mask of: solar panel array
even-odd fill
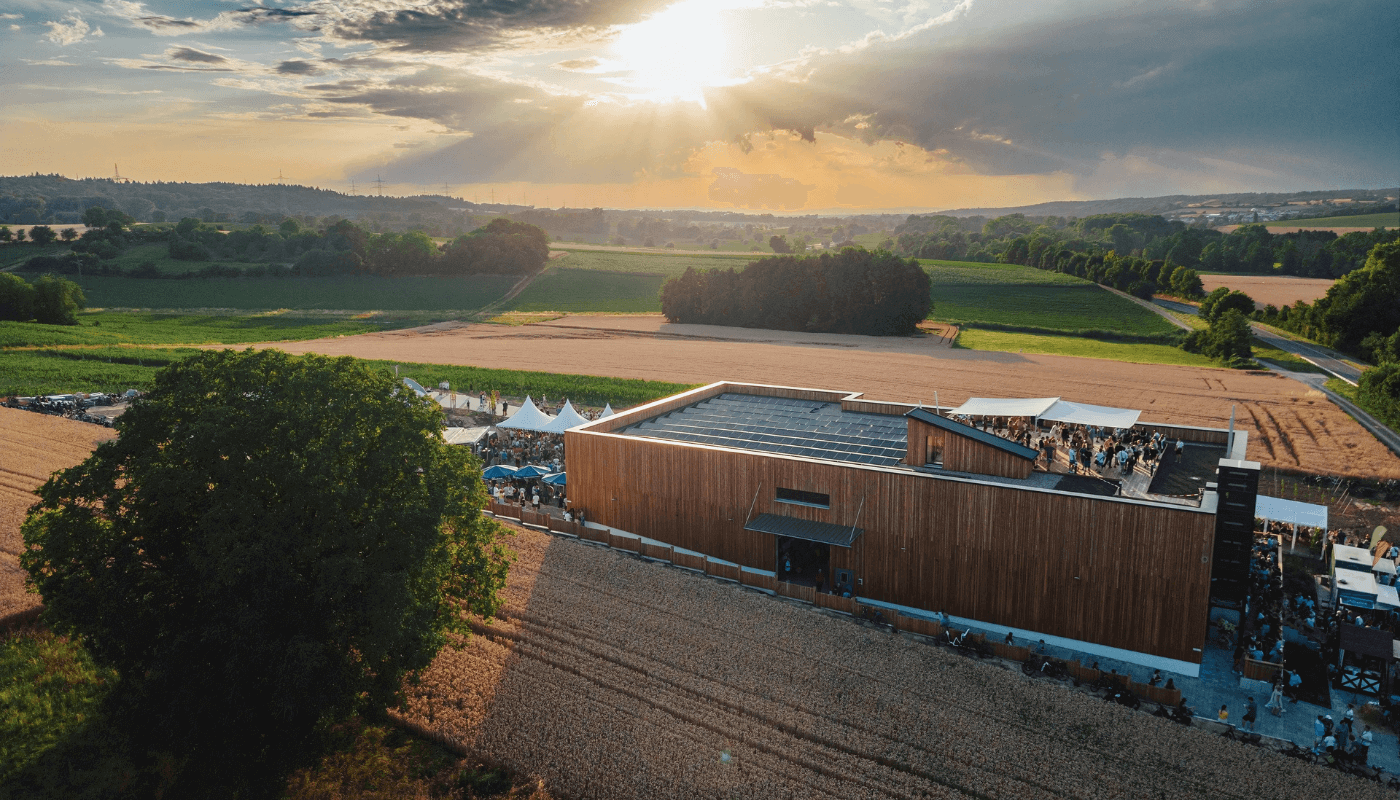
[[[840,404],[731,393],[725,393],[701,402],[628,427],[618,432],[624,434],[806,457],[884,466],[900,463],[906,455],[907,423],[902,417],[843,411]]]

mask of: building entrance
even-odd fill
[[[775,570],[778,580],[815,587],[820,591],[829,590],[831,585],[830,552],[830,545],[790,537],[777,536],[777,564]]]

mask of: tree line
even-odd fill
[[[111,212],[98,208],[88,210],[90,223],[100,223],[72,241],[69,254],[36,256],[23,264],[24,271],[132,276],[140,278],[369,275],[392,276],[417,275],[526,274],[541,269],[548,259],[548,236],[536,226],[499,218],[440,247],[422,231],[371,233],[345,219],[319,230],[303,228],[297,220],[289,217],[273,228],[258,225],[232,231],[188,217],[173,226],[130,226],[130,217],[110,217]],[[241,264],[267,264],[259,269],[217,264],[183,273],[162,272],[152,260],[125,272],[110,262],[133,245],[166,242],[170,259],[192,262],[229,261]]]
[[[889,252],[848,248],[839,252],[803,257],[789,255],[755,260],[739,271],[732,268],[700,271],[690,267],[684,274],[666,282],[661,291],[662,312],[670,322],[724,325],[782,330],[875,335],[906,335],[914,333],[932,309],[930,278],[914,259],[904,260]]]
[[[1099,214],[1080,219],[1056,217],[1030,218],[1022,214],[1011,214],[985,221],[977,230],[972,219],[941,215],[911,216],[896,229],[895,249],[899,254],[922,258],[1020,264],[1051,270],[1074,254],[1114,253],[1209,272],[1279,274],[1325,278],[1339,277],[1360,267],[1375,244],[1400,239],[1400,230],[1378,230],[1339,235],[1328,230],[1273,234],[1262,224],[1244,225],[1229,234],[1147,214]]]

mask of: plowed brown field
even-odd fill
[[[45,482],[53,471],[73,466],[86,458],[97,445],[115,437],[115,431],[95,425],[19,410],[0,408],[0,618],[37,606],[40,598],[25,591],[23,570],[19,566],[19,555],[22,550],[20,526],[28,509],[38,499],[32,491]]]
[[[873,399],[933,403],[936,397],[945,408],[971,397],[1027,397],[1058,396],[1068,400],[1143,410],[1143,421],[1226,428],[1233,407],[1237,425],[1250,433],[1248,456],[1269,467],[1369,478],[1400,478],[1400,460],[1318,391],[1274,373],[1128,363],[1096,359],[951,349],[936,337],[914,338],[796,334],[703,326],[670,326],[659,316],[575,316],[527,326],[471,324],[425,332],[409,330],[270,345],[292,352],[312,352],[368,358],[698,383],[727,380],[858,391]]]
[[[1221,286],[1243,292],[1251,297],[1261,309],[1264,305],[1273,305],[1277,307],[1290,306],[1300,300],[1310,303],[1324,296],[1335,281],[1331,279],[1321,279],[1259,275],[1238,275],[1212,274],[1200,276],[1206,292],[1210,292]]]
[[[973,798],[1015,800],[1030,798],[1378,798],[1384,791],[1373,784],[1180,725],[899,636],[713,580],[537,532],[523,531],[511,542],[519,557],[511,569],[500,620],[479,628],[463,650],[441,652],[420,685],[408,687],[407,718],[468,747],[474,754],[541,777],[552,794],[564,797],[657,800],[668,798]]]

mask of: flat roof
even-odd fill
[[[902,417],[843,410],[840,402],[823,402],[728,392],[615,431],[620,434],[880,466],[892,466],[901,463],[906,456],[907,424]]]
[[[1001,485],[1037,491],[1100,497],[1116,501],[1214,514],[1214,492],[1209,492],[1199,501],[1123,492],[1120,481],[1091,474],[1079,475],[1034,471],[1025,479],[948,470],[930,466],[912,467],[906,464],[908,426],[905,407],[898,410],[863,411],[845,410],[837,392],[752,385],[755,393],[744,391],[748,384],[714,384],[689,392],[698,398],[686,405],[672,407],[669,401],[656,401],[653,406],[667,405],[665,410],[643,406],[623,413],[618,427],[594,432],[591,427],[606,425],[609,420],[597,420],[579,428],[579,432],[662,440],[675,444],[732,449],[782,457],[837,462],[876,470],[907,472],[945,480]],[[1023,446],[933,414],[934,419],[980,441],[995,439],[997,445],[1019,454]],[[760,392],[775,390],[827,395],[821,399],[794,399]],[[719,394],[705,395],[706,390],[721,387]],[[894,407],[903,404],[873,404]]]

